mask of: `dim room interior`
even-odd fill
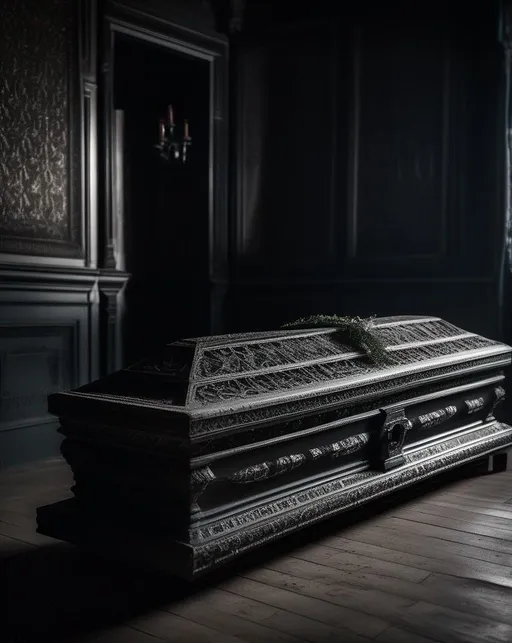
[[[471,5],[437,0],[422,5],[403,0],[309,4],[280,0],[5,0],[0,7],[0,579],[8,591],[0,609],[0,641],[7,643],[201,643],[511,643],[512,634],[512,414],[509,367],[512,354],[512,2],[503,0]]]

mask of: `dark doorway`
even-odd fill
[[[116,34],[114,48],[114,87],[113,106],[115,115],[122,114],[122,121],[116,116],[115,139],[118,153],[112,156],[121,164],[122,223],[125,269],[132,275],[125,293],[124,339],[124,363],[130,363],[154,353],[163,343],[182,337],[208,333],[209,309],[210,169],[210,65],[208,61],[183,54],[177,50],[124,34]],[[178,160],[164,161],[155,147],[159,137],[159,120],[167,116],[169,104],[173,106],[177,131],[181,135],[184,119],[188,119],[192,144],[185,164]]]

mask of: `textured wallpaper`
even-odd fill
[[[48,240],[70,240],[73,235],[69,198],[69,120],[68,109],[69,105],[68,84],[70,57],[69,44],[74,35],[73,8],[74,0],[1,0],[0,5],[0,235]]]

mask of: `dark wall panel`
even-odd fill
[[[0,468],[39,458],[58,454],[60,440],[56,431],[56,421],[47,412],[47,394],[85,383],[97,374],[92,369],[94,361],[90,352],[90,339],[94,334],[89,300],[94,277],[81,283],[61,280],[59,292],[55,292],[55,283],[44,283],[42,279],[32,282],[26,277],[23,290],[13,290],[4,273],[0,296],[2,315],[0,326]]]
[[[337,215],[333,189],[333,162],[336,152],[335,126],[337,117],[336,92],[336,33],[327,31],[323,26],[319,29],[301,29],[287,37],[268,41],[261,45],[249,44],[241,48],[238,65],[240,133],[238,142],[240,163],[237,250],[241,269],[256,272],[301,274],[326,268],[334,262],[334,220]],[[311,223],[312,207],[315,213],[315,225]]]
[[[429,258],[439,261],[446,251],[450,152],[449,135],[451,122],[450,113],[457,106],[451,104],[449,35],[441,28],[435,34],[422,24],[410,26],[405,36],[400,23],[383,28],[375,24],[358,29],[354,44],[353,148],[352,152],[353,190],[348,219],[348,253],[359,260]]]
[[[497,285],[490,280],[472,281],[446,281],[390,280],[386,282],[372,281],[297,283],[281,283],[252,285],[240,284],[232,288],[228,303],[232,315],[231,324],[232,330],[274,329],[299,317],[320,313],[367,317],[374,315],[386,316],[400,313],[439,316],[468,330],[491,337],[500,337],[499,317],[496,313]]]
[[[216,23],[215,14],[211,4],[217,4],[213,3],[208,0],[109,0],[108,5],[113,8],[125,8],[157,17],[163,20],[196,30],[206,32],[214,32],[216,28]]]
[[[64,257],[83,255],[79,187],[80,130],[78,89],[77,16],[76,3],[65,0],[5,0],[0,8],[0,250],[5,252]]]
[[[127,276],[106,272],[98,266],[98,214],[96,78],[98,13],[96,0],[7,0],[0,4],[0,468],[58,454],[60,441],[55,422],[47,413],[46,398],[49,393],[81,384],[98,377],[100,372],[100,340],[118,321],[117,295]],[[117,335],[101,345],[110,364],[119,364]]]
[[[398,2],[371,8],[345,7],[345,16],[317,15],[320,21],[305,20],[271,31],[259,15],[259,30],[247,27],[248,35],[240,37],[232,51],[236,73],[237,170],[233,273],[227,303],[230,329],[270,328],[305,314],[433,314],[475,331],[500,336],[502,323],[499,274],[505,211],[501,186],[504,163],[503,124],[503,56],[497,41],[497,11],[492,3],[484,9],[455,13],[450,3],[433,3],[420,7]],[[294,9],[289,2],[289,21],[293,22]]]

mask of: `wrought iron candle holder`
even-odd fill
[[[168,111],[168,120],[161,119],[159,126],[159,143],[154,146],[160,153],[160,157],[167,161],[179,161],[186,163],[188,149],[192,142],[189,132],[189,127],[188,120],[184,120],[183,129],[183,136],[180,138],[177,133],[176,125],[174,121],[173,108],[169,104]]]

